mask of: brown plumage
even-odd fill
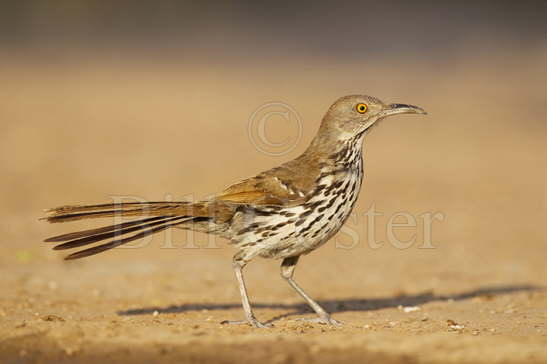
[[[268,258],[283,259],[281,266],[282,275],[295,290],[302,296],[318,315],[317,323],[337,324],[335,320],[297,285],[292,276],[299,257],[312,251],[323,244],[338,231],[349,215],[358,197],[363,175],[362,146],[364,136],[373,125],[386,116],[403,113],[426,114],[420,107],[403,104],[386,104],[373,97],[360,95],[342,97],[329,108],[312,143],[301,156],[284,164],[232,185],[208,200],[195,203],[185,202],[139,202],[77,206],[64,206],[48,210],[45,219],[53,223],[93,218],[118,217],[136,218],[132,221],[52,237],[45,241],[60,243],[53,248],[59,250],[76,248],[107,240],[107,242],[70,254],[64,259],[76,259],[96,254],[173,227],[188,229],[219,235],[230,240],[237,250],[233,260],[233,265],[241,293],[246,322],[256,327],[265,327],[254,316],[248,299],[242,274],[242,268],[257,255]]]

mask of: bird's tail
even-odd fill
[[[65,259],[70,260],[90,256],[145,237],[184,223],[201,222],[213,219],[212,206],[206,202],[193,203],[187,202],[130,202],[126,203],[119,203],[81,206],[64,206],[47,210],[47,216],[42,219],[52,223],[65,222],[91,218],[112,217],[132,217],[137,219],[98,228],[74,232],[48,238],[44,242],[63,242],[52,249],[56,250],[70,249],[87,245],[109,239],[113,239],[108,242],[70,254]]]

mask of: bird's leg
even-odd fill
[[[329,313],[323,309],[320,305],[304,292],[304,290],[297,284],[293,278],[294,271],[299,258],[299,256],[286,258],[282,261],[281,268],[281,276],[292,286],[317,314],[318,317],[307,321],[315,322],[323,324],[340,325],[341,323],[331,318]]]
[[[246,262],[234,258],[233,264],[233,268],[237,279],[241,297],[242,301],[242,304],[246,320],[240,321],[223,321],[222,324],[245,324],[247,323],[256,328],[266,328],[272,326],[267,324],[262,323],[256,319],[252,311],[247,292],[242,272],[243,267],[245,266]]]

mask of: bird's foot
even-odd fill
[[[313,318],[300,318],[296,320],[311,322],[312,323],[318,323],[323,325],[342,326],[342,323],[332,318],[328,315],[324,316],[321,316]]]
[[[256,318],[252,317],[253,318],[243,320],[239,320],[235,321],[225,320],[221,322],[222,325],[229,324],[241,325],[242,324],[248,324],[255,328],[269,328],[273,327],[273,325],[269,323],[263,323],[257,320]]]

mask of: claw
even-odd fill
[[[316,323],[324,325],[342,326],[342,323],[334,319],[329,316],[328,316],[323,317],[307,318],[302,318],[296,319],[300,321],[305,321],[313,323]]]
[[[239,320],[235,321],[225,320],[219,323],[223,325],[228,324],[240,325],[243,324],[248,324],[255,328],[269,328],[273,327],[273,324],[267,323],[263,323],[254,318],[247,320]]]

